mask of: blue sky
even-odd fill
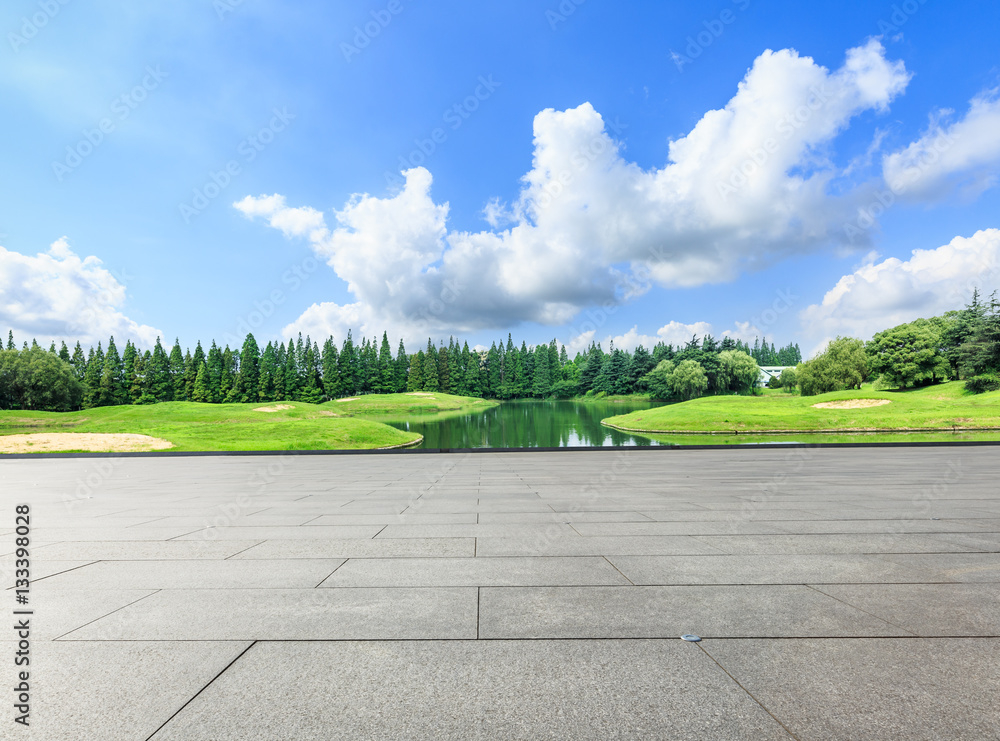
[[[710,333],[799,342],[807,352],[839,333],[865,337],[885,326],[961,306],[972,283],[992,291],[1000,283],[996,175],[1000,162],[1000,74],[995,53],[1000,7],[969,3],[800,3],[745,0],[694,4],[589,0],[488,4],[402,0],[349,3],[194,0],[142,6],[97,0],[10,0],[0,11],[0,95],[3,154],[0,188],[0,319],[21,339],[168,338],[232,341],[249,326],[264,341],[298,333],[374,335],[387,328],[393,341],[456,335],[486,345],[510,332],[533,343],[556,337],[572,347],[615,338],[624,345]]]

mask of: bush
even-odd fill
[[[965,390],[975,394],[984,393],[990,391],[1000,390],[1000,375],[993,373],[985,373],[967,379],[964,386]]]

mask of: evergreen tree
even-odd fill
[[[535,355],[533,382],[532,385],[532,394],[539,398],[544,398],[550,394],[552,385],[550,373],[549,353],[549,349],[547,345],[539,345],[535,348],[534,357]]]
[[[451,369],[449,359],[449,353],[448,349],[442,346],[438,351],[437,363],[438,383],[438,388],[441,392],[448,393],[451,385],[450,373]]]
[[[421,349],[416,355],[409,356],[410,364],[407,383],[406,390],[410,392],[423,390],[423,383],[424,373],[423,369],[424,363],[424,354]]]
[[[357,360],[351,330],[349,330],[347,336],[342,345],[339,358],[340,379],[342,388],[342,393],[347,396],[351,396],[356,393],[359,385],[357,375]]]
[[[237,360],[236,356],[231,349],[227,345],[222,353],[222,358],[219,387],[219,403],[228,403],[234,401],[233,395],[236,379],[236,368]]]
[[[157,402],[172,401],[174,388],[170,371],[170,361],[158,337],[155,343],[147,373],[150,377],[148,386],[149,392]]]
[[[320,364],[318,358],[318,349],[308,341],[305,346],[303,375],[304,379],[303,388],[301,396],[302,401],[314,404],[322,403],[325,399],[320,371]]]
[[[482,384],[481,363],[482,359],[478,354],[471,354],[468,362],[466,368],[463,394],[470,396],[484,396],[484,391]],[[464,350],[468,350],[467,343]]]
[[[408,383],[409,362],[402,339],[401,338],[394,363],[394,384],[393,391],[397,393],[403,392],[407,389]]]
[[[377,366],[377,378],[376,391],[379,393],[392,393],[395,387],[394,368],[393,360],[391,350],[386,332],[384,332],[379,350]]]
[[[438,390],[439,386],[438,353],[431,340],[428,339],[427,349],[423,361],[423,391],[434,392]]]
[[[208,368],[207,364],[201,364],[198,369],[196,379],[192,390],[191,397],[192,401],[205,403],[210,401],[211,397]]]
[[[70,362],[73,367],[75,377],[83,384],[87,366],[87,360],[83,352],[79,342],[77,342],[75,346],[73,355]],[[9,343],[12,344],[12,337]],[[7,349],[14,349],[11,346]]]
[[[109,341],[108,349],[105,355],[101,378],[97,406],[111,406],[124,403],[126,397],[125,380],[122,360],[118,352],[112,335]]]
[[[171,382],[173,389],[172,399],[178,401],[186,401],[185,380],[184,376],[185,368],[184,355],[179,343],[179,338],[177,338],[169,356],[169,371]]]
[[[495,342],[494,342],[487,354],[484,383],[484,394],[494,398],[499,396],[502,379],[500,366],[501,358]]]
[[[70,363],[71,357],[68,348],[65,342],[62,340],[60,349],[58,353],[59,358],[65,362]],[[10,339],[12,344],[12,336]]]
[[[207,376],[208,396],[206,400],[210,403],[220,403],[224,397],[221,387],[223,372],[223,355],[213,339],[206,361]]]
[[[193,355],[190,356],[190,361],[185,357],[185,397],[189,400],[194,400],[194,386],[201,367],[205,365],[205,354],[199,339],[196,344],[196,348]]]
[[[84,380],[83,407],[88,408],[100,405],[100,386],[104,368],[104,355],[100,341],[95,352],[92,347],[89,355]]]
[[[275,348],[272,343],[268,342],[261,356],[257,392],[257,400],[264,402],[271,402],[277,400]]]
[[[260,381],[260,351],[252,333],[248,333],[239,356],[239,367],[233,391],[234,401],[242,403],[254,403],[258,401],[258,388]]]
[[[288,400],[301,400],[301,394],[303,382],[299,365],[297,361],[297,353],[296,346],[290,338],[285,357],[284,379],[285,385],[284,394],[284,398]]]
[[[328,337],[324,344],[322,356],[323,378],[323,386],[325,394],[329,399],[335,399],[340,397],[341,393],[341,381],[339,373],[339,354],[332,338]]]
[[[6,349],[9,350],[15,350],[16,348],[13,337],[12,330],[9,330],[8,335],[8,339]]]

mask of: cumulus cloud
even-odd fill
[[[838,335],[848,335],[868,340],[876,332],[922,317],[926,318],[960,308],[968,302],[975,287],[987,291],[997,285],[1000,274],[1000,230],[993,228],[976,232],[972,237],[956,237],[949,243],[934,249],[916,249],[907,261],[894,258],[865,264],[849,275],[844,275],[819,303],[808,307],[800,313],[804,330],[816,341],[814,352]]]
[[[160,331],[154,327],[139,324],[122,313],[126,298],[126,287],[94,256],[81,258],[72,251],[64,236],[52,244],[48,251],[31,256],[0,248],[0,319],[21,341],[35,338],[41,343],[64,340],[71,345],[78,340],[84,345],[105,342],[112,334],[122,345],[128,338],[145,347],[153,346]]]
[[[598,337],[596,329],[589,329],[572,336],[565,344],[571,356],[588,348],[592,342],[599,341],[606,351],[613,343],[615,348],[633,351],[639,344],[650,350],[660,342],[678,347],[686,345],[695,335],[702,339],[707,335],[712,335],[717,341],[725,337],[730,337],[752,344],[755,338],[771,339],[749,322],[737,322],[734,329],[727,329],[718,334],[711,323],[702,321],[690,323],[671,321],[658,329],[654,335],[639,333],[637,324],[621,335],[606,334],[603,338]]]
[[[995,89],[972,100],[968,111],[964,117],[949,124],[952,111],[938,111],[932,118],[930,127],[920,138],[901,150],[885,156],[883,160],[883,176],[892,191],[907,200],[936,200],[957,192],[969,196],[976,195],[996,183],[1000,154],[1000,90]]]
[[[658,285],[669,288],[723,282],[791,255],[849,243],[844,228],[871,199],[879,183],[843,183],[852,166],[839,171],[828,151],[834,139],[862,111],[885,111],[911,78],[901,61],[888,60],[880,43],[874,40],[848,51],[842,67],[832,71],[792,50],[766,51],[757,58],[725,107],[707,112],[688,134],[671,142],[667,164],[646,170],[623,157],[620,123],[605,120],[588,102],[566,111],[544,110],[534,118],[533,163],[513,204],[490,200],[482,213],[492,228],[479,232],[448,230],[449,205],[432,200],[432,174],[420,167],[405,171],[403,189],[387,198],[357,194],[327,222],[322,213],[310,207],[289,207],[282,195],[248,197],[233,205],[250,218],[261,218],[290,237],[303,237],[347,284],[356,301],[348,305],[316,303],[284,330],[286,334],[324,329],[341,336],[349,327],[389,328],[404,337],[511,327],[527,321],[553,326],[567,323],[589,306],[616,306]]]

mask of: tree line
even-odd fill
[[[530,347],[524,341],[517,347],[509,333],[506,343],[495,341],[488,350],[474,350],[452,338],[435,346],[431,340],[414,354],[408,354],[401,340],[394,355],[385,331],[380,342],[364,338],[356,344],[350,331],[339,348],[330,337],[321,346],[306,336],[284,342],[269,342],[261,349],[251,333],[239,349],[219,348],[213,340],[206,351],[199,340],[194,350],[183,350],[177,340],[168,352],[158,337],[153,349],[142,351],[129,340],[120,352],[113,337],[84,352],[79,341],[71,352],[64,342],[45,351],[35,340],[18,350],[9,331],[6,349],[0,351],[0,408],[63,411],[103,406],[180,401],[215,403],[253,403],[291,400],[313,403],[362,394],[432,391],[487,398],[567,398],[588,394],[626,395],[644,391],[667,398],[742,390],[748,374],[744,364],[742,381],[734,381],[731,354],[736,353],[759,365],[791,365],[802,360],[798,345],[792,343],[780,349],[757,340],[753,347],[732,338],[694,337],[682,347],[660,342],[651,351],[640,345],[631,352],[612,346],[606,351],[596,342],[573,358],[555,341]]]
[[[1000,389],[1000,303],[995,292],[988,301],[983,301],[977,288],[970,303],[960,310],[949,311],[942,315],[901,324],[878,333],[868,342],[848,337],[838,337],[819,355],[795,368],[783,371],[777,385],[799,389],[804,396],[860,387],[865,381],[873,381],[880,388],[910,388],[932,384],[945,380],[965,380],[965,389],[975,394]]]

